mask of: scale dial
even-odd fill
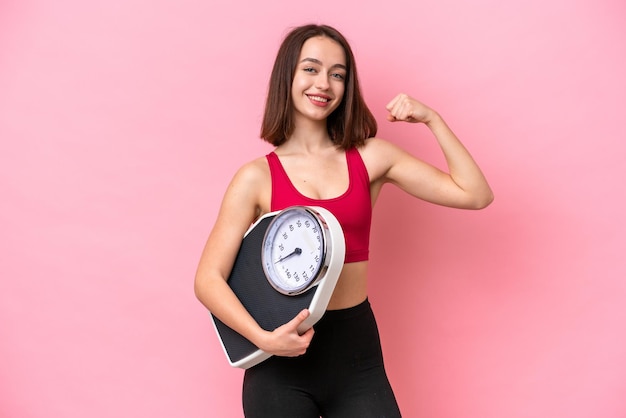
[[[279,292],[286,295],[297,295],[304,292],[316,284],[323,275],[328,267],[328,253],[330,249],[331,242],[328,238],[328,227],[320,213],[309,207],[299,206],[292,206],[282,211],[276,215],[268,227],[263,241],[262,252],[262,263],[265,274],[270,284]]]

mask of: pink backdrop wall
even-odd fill
[[[271,149],[257,138],[267,80],[277,46],[288,27],[313,21],[334,24],[351,40],[357,57],[366,98],[380,122],[379,134],[440,165],[442,160],[425,129],[384,123],[384,104],[398,92],[409,92],[439,110],[470,148],[492,183],[497,201],[483,212],[465,212],[436,207],[411,199],[392,188],[385,189],[375,212],[371,252],[371,299],[378,316],[389,373],[405,416],[437,418],[618,418],[626,416],[626,265],[623,258],[626,204],[624,193],[626,65],[626,6],[618,0],[504,2],[500,1],[294,2],[226,2],[115,0],[105,2],[9,0],[0,5],[0,417],[240,417],[241,370],[229,369],[205,311],[193,296],[192,283],[198,257],[234,168]]]

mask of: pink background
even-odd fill
[[[384,122],[384,104],[398,92],[408,92],[439,110],[480,162],[497,195],[492,206],[481,212],[450,210],[413,200],[391,187],[384,190],[375,212],[371,250],[371,300],[378,317],[388,371],[405,416],[437,418],[620,418],[626,416],[626,264],[623,256],[626,204],[624,195],[626,64],[626,8],[622,0],[430,1],[363,2],[359,1],[268,2],[141,0],[78,1],[6,0],[0,4],[0,407],[1,417],[240,417],[241,370],[229,368],[204,308],[194,298],[192,284],[198,259],[228,181],[239,165],[271,149],[257,138],[269,72],[280,40],[290,26],[311,22],[329,23],[342,30],[354,46],[366,99],[380,122],[379,136],[396,142],[437,165],[443,161],[424,128]]]

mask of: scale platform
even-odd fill
[[[286,295],[278,292],[269,283],[264,272],[261,255],[265,233],[272,220],[279,212],[272,212],[262,217],[249,228],[244,237],[228,281],[230,287],[251,315],[263,329],[271,331],[293,319],[300,311],[306,308],[310,311],[310,315],[302,324],[298,331],[303,332],[319,321],[325,312],[343,265],[345,253],[345,243],[343,233],[337,220],[328,210],[317,207],[311,207],[321,214],[332,232],[327,235],[333,241],[332,245],[333,251],[326,256],[331,257],[328,269],[317,285],[298,295]],[[247,369],[269,358],[271,354],[262,351],[247,339],[223,323],[211,313],[213,323],[229,363],[233,367]]]

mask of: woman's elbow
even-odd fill
[[[478,210],[483,209],[490,205],[493,201],[494,200],[494,196],[493,192],[490,190],[473,199],[469,209],[473,209]]]
[[[209,281],[206,275],[198,271],[196,274],[193,287],[194,293],[197,299],[204,304],[204,303],[209,286]]]

